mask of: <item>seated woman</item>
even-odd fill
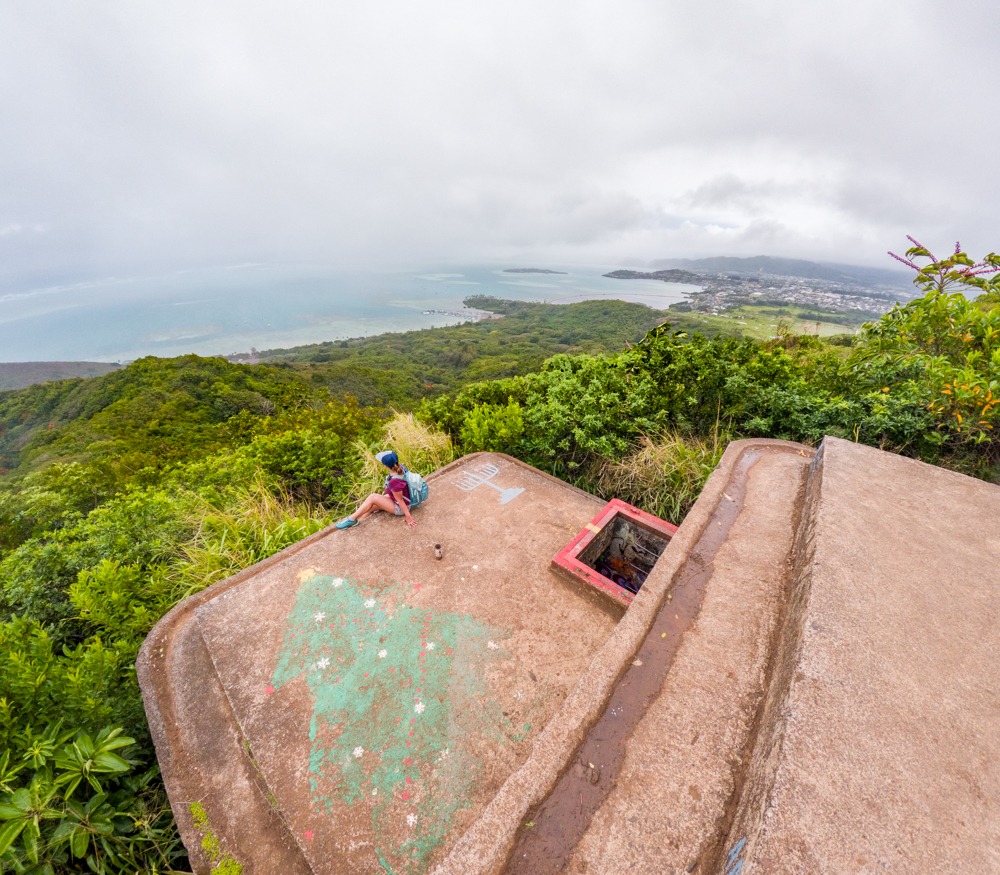
[[[376,453],[376,459],[389,469],[390,473],[385,482],[384,492],[380,494],[371,494],[361,504],[355,512],[337,523],[335,528],[344,529],[354,526],[379,510],[399,516],[405,516],[408,527],[415,527],[416,523],[411,516],[409,508],[411,499],[404,468],[399,462],[397,454],[391,450]]]

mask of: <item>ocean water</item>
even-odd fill
[[[695,287],[648,280],[614,280],[601,275],[621,265],[588,268],[539,265],[563,274],[505,274],[506,266],[464,265],[397,271],[344,271],[329,267],[249,264],[140,277],[110,278],[92,282],[0,293],[0,362],[78,360],[125,362],[147,355],[168,357],[182,354],[227,355],[384,333],[456,324],[470,318],[461,301],[477,293],[518,300],[559,303],[606,298],[636,301],[658,309],[685,298]]]

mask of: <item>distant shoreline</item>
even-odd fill
[[[40,383],[75,378],[87,378],[103,375],[119,369],[123,366],[118,363],[106,363],[91,361],[30,361],[28,362],[0,362],[0,392],[19,389]]]
[[[507,268],[502,271],[503,273],[520,274],[538,274],[561,275],[570,275],[566,272],[547,269],[527,268]]]
[[[248,352],[235,352],[221,356],[232,363],[239,364],[258,364],[261,357],[305,347],[317,346],[326,343],[340,343],[349,344],[388,334],[403,334],[413,331],[435,330],[454,326],[442,325],[429,328],[412,328],[386,331],[379,334],[367,334],[302,344],[291,347],[278,347],[262,349],[253,348]],[[476,323],[480,321],[505,318],[503,313],[466,306],[461,311],[432,309],[421,311],[423,315],[438,315],[462,319],[458,324]]]
[[[296,266],[255,271],[249,274],[216,271],[172,276],[148,286],[137,281],[124,286],[87,288],[87,298],[61,293],[48,302],[56,308],[42,317],[24,303],[24,312],[12,311],[0,328],[0,357],[12,362],[93,361],[122,364],[147,356],[169,358],[188,354],[244,358],[254,350],[285,348],[435,327],[491,317],[462,308],[462,300],[471,292],[504,299],[554,303],[607,298],[638,301],[659,309],[687,298],[693,288],[662,283],[623,282],[601,275],[608,269],[499,264],[431,266],[423,270],[351,272]]]
[[[670,269],[647,272],[632,270],[622,269],[603,274],[604,277],[615,279],[629,279],[652,280],[674,283],[701,286],[705,284],[705,277],[688,271],[677,269]]]

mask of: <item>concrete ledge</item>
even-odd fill
[[[1000,488],[935,467],[828,437],[818,456],[812,513],[804,517],[795,595],[782,638],[781,665],[769,695],[752,765],[725,848],[724,873],[1000,872],[1000,704],[995,685],[1000,656]]]
[[[723,541],[716,548],[704,536],[677,577],[672,601],[665,604],[652,632],[653,641],[684,602],[682,590],[704,581],[704,593],[696,621],[682,637],[673,663],[652,698],[641,721],[628,737],[618,780],[562,872],[715,872],[721,854],[725,828],[756,728],[775,653],[776,633],[785,607],[791,576],[794,539],[812,452],[798,445],[748,448],[708,531],[726,526],[725,509],[736,515]],[[654,649],[648,639],[637,655],[647,663]],[[629,673],[646,672],[645,664]]]
[[[163,616],[144,641],[135,664],[149,727],[174,816],[195,871],[206,872],[212,867],[201,846],[203,836],[193,822],[191,804],[201,804],[215,833],[222,838],[222,851],[241,861],[250,853],[262,853],[268,871],[296,874],[308,871],[269,802],[266,785],[248,755],[243,738],[194,620],[197,607],[253,578],[257,574],[291,559],[294,555],[323,539],[330,530],[324,530],[181,602]]]
[[[269,838],[256,827],[276,820],[266,782],[253,762],[246,743],[197,627],[195,616],[200,607],[271,570],[279,567],[338,532],[332,525],[261,561],[183,600],[160,619],[148,635],[136,658],[137,675],[158,763],[168,789],[173,814],[196,871],[207,872],[211,866],[201,847],[202,835],[192,821],[191,804],[197,802],[205,809],[210,823],[224,841],[223,850],[238,860],[264,852],[265,872],[295,873],[308,870],[295,852],[286,859],[280,849],[298,847],[289,834],[281,828]],[[453,463],[426,476],[429,483],[453,467]],[[191,757],[191,751],[214,750],[213,756]],[[270,857],[266,848],[273,846],[278,857]],[[191,689],[192,682],[201,684],[200,689]]]

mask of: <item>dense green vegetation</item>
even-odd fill
[[[691,337],[660,327],[631,349],[605,357],[555,356],[530,375],[469,385],[453,396],[424,402],[420,414],[450,434],[463,449],[504,450],[560,476],[588,485],[609,459],[618,460],[645,437],[668,434],[705,438],[721,433],[730,437],[766,436],[816,443],[827,433],[893,450],[985,477],[995,478],[998,446],[994,435],[999,354],[992,353],[1000,312],[972,304],[962,296],[934,293],[892,312],[862,333],[845,359],[843,347],[828,346],[815,337],[786,337],[765,344],[746,339]]]
[[[156,770],[132,663],[151,626],[176,602],[328,524],[380,477],[370,450],[391,443],[419,470],[434,470],[458,452],[505,451],[604,496],[616,495],[679,522],[730,438],[761,435],[815,443],[831,433],[998,481],[1000,474],[1000,304],[999,257],[975,265],[960,252],[940,262],[916,246],[907,254],[924,295],[865,327],[850,346],[785,332],[766,341],[693,333],[645,308],[601,302],[557,308],[480,300],[478,305],[506,313],[503,319],[435,331],[306,348],[251,366],[204,358],[143,359],[116,373],[0,393],[0,782],[0,859],[6,872],[182,872],[186,864]],[[388,410],[390,404],[415,411],[418,420]],[[972,301],[952,289],[956,285],[981,294]]]

